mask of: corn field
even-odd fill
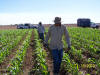
[[[49,66],[48,67],[47,59],[46,59],[48,56],[47,51],[43,45],[43,44],[40,39],[39,39],[37,30],[35,29],[19,29],[13,30],[14,29],[10,30],[0,30],[0,75],[50,75],[50,71],[48,70]],[[63,40],[64,46],[63,51],[64,49],[63,55],[64,53],[63,58],[60,71],[61,73],[59,74],[68,75],[100,75],[100,31],[99,29],[85,28],[71,27],[69,27],[67,28],[71,39],[71,50],[68,51],[67,48],[67,44],[65,40],[65,37],[63,37],[62,42]],[[48,28],[46,28],[46,32],[45,35],[47,34],[48,30]],[[65,49],[68,52],[66,53],[65,54]],[[28,51],[32,50],[31,51],[31,52]]]

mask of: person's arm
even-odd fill
[[[72,48],[71,47],[71,44],[69,34],[65,26],[64,30],[65,38],[68,45],[68,49]]]
[[[43,30],[45,34],[45,27],[43,25]]]
[[[50,27],[47,34],[48,35],[46,35],[44,43],[47,44],[50,37]]]
[[[38,24],[37,29],[39,32],[39,26]]]

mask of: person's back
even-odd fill
[[[38,27],[39,38],[43,40],[44,42],[44,35],[45,29],[41,22],[39,22]]]
[[[69,40],[70,42],[69,37],[69,36],[65,26],[64,25],[58,26],[52,25],[49,29],[48,34],[45,41],[47,42],[50,35],[50,48],[53,49],[62,49],[63,47],[62,36],[65,35],[66,37],[66,42],[67,40],[69,45],[70,45]]]
[[[42,25],[38,25],[38,32],[40,33],[44,33],[45,31],[44,26]]]

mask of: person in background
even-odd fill
[[[37,30],[38,29],[39,38],[43,41],[44,41],[44,35],[45,29],[43,25],[42,26],[42,22],[39,22],[38,26]]]
[[[65,36],[65,38],[68,45],[68,49],[67,50],[70,50],[71,48],[71,44],[69,35],[67,30],[65,26],[61,24],[61,18],[59,17],[55,17],[54,23],[56,23],[54,25],[50,26],[50,27],[47,34],[44,42],[44,46],[47,47],[48,45],[48,41],[50,38],[50,42],[49,47],[50,48],[53,60],[53,71],[54,75],[58,75],[59,74],[60,66],[62,61],[63,55],[63,45],[62,38],[64,34]],[[66,52],[68,51],[64,51]]]

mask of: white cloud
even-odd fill
[[[50,23],[50,21],[49,21],[51,18],[51,16],[46,15],[42,14],[38,14],[34,13],[36,14],[30,13],[19,13],[15,14],[0,14],[0,24],[5,24],[3,25],[12,24],[25,23],[38,23],[39,21],[43,21],[45,23]]]
[[[63,14],[49,13],[14,13],[10,14],[9,12],[9,14],[3,13],[1,14],[0,15],[0,25],[7,25],[12,24],[27,23],[32,23],[36,24],[40,21],[41,21],[46,24],[48,24],[53,23],[54,17],[59,16],[62,18],[62,23],[76,23],[78,18],[85,18],[83,17],[88,18],[92,19],[92,21],[97,22],[99,22],[100,19],[97,15],[96,17],[91,15],[87,16],[89,15],[85,15],[73,14],[72,13],[68,14],[62,13]]]

